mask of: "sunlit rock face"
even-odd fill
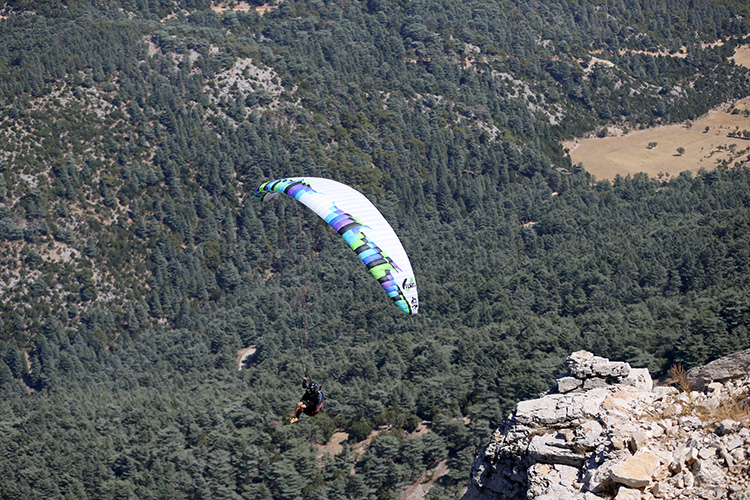
[[[678,387],[655,386],[647,369],[633,368],[627,363],[610,361],[585,351],[574,352],[566,361],[568,372],[557,380],[556,388],[538,399],[520,402],[513,413],[496,431],[492,440],[474,461],[465,500],[516,500],[678,499],[691,498],[716,499],[750,495],[750,477],[747,459],[750,448],[750,380],[748,367],[749,350],[690,371]]]

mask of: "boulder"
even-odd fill
[[[726,380],[744,377],[750,372],[750,348],[724,357],[711,362],[706,365],[690,369],[687,374],[691,388],[695,390],[703,390],[712,382],[721,382]]]
[[[596,414],[599,407],[606,397],[608,393],[607,389],[603,388],[585,393],[551,394],[541,398],[521,402],[517,404],[514,420],[522,424],[543,425],[552,425],[583,418]]]
[[[589,420],[584,423],[575,429],[575,433],[574,446],[588,450],[594,449],[604,440],[604,429],[598,421],[594,420]]]
[[[587,391],[593,389],[600,388],[604,388],[609,385],[606,378],[598,377],[591,377],[583,381],[583,389]]]
[[[647,368],[633,368],[627,377],[623,379],[622,384],[631,385],[645,391],[651,391],[653,388],[653,381]]]
[[[656,454],[646,453],[637,454],[614,466],[611,471],[611,480],[615,483],[624,485],[633,488],[644,488],[649,485],[656,471],[660,464],[660,459]]]
[[[618,491],[617,495],[615,496],[614,500],[641,500],[641,490],[624,487],[621,487]]]
[[[724,470],[717,462],[710,460],[699,460],[692,466],[691,470],[695,478],[696,484],[704,488],[718,490],[725,486],[726,487]]]
[[[528,448],[528,454],[534,461],[544,463],[558,464],[578,467],[584,463],[587,457],[579,451],[573,449],[572,444],[564,435],[560,433],[554,434],[545,434],[532,437],[531,441]]]
[[[562,377],[557,379],[557,389],[559,393],[565,393],[570,392],[577,389],[583,385],[583,381],[574,377]]]
[[[595,356],[591,353],[586,351],[579,351],[572,354],[567,358],[566,362],[570,375],[576,378],[583,379],[596,377],[601,378],[615,378],[622,379],[628,376],[630,372],[630,364],[623,362],[611,362],[606,358]]]

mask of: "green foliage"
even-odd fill
[[[472,458],[516,402],[547,390],[569,352],[583,348],[663,374],[673,362],[689,367],[749,346],[750,172],[740,167],[680,176],[663,183],[639,175],[597,183],[565,158],[558,141],[581,133],[685,120],[750,91],[746,70],[727,61],[733,37],[749,32],[743,2],[623,5],[594,2],[515,2],[512,10],[487,1],[281,2],[266,13],[212,10],[206,0],[80,2],[8,2],[0,33],[0,466],[0,498],[398,498],[402,488],[446,459],[451,471],[430,491],[431,498],[458,496]],[[251,191],[265,179],[300,174],[335,178],[363,190],[392,222],[413,260],[424,308],[417,317],[401,316],[330,228],[288,200],[257,205]],[[305,370],[325,387],[325,413],[287,426]],[[338,430],[350,433],[340,453],[322,461],[311,448],[329,442]],[[251,344],[257,349],[241,372],[235,354]],[[352,446],[370,437],[379,430],[368,451],[353,459]],[[685,44],[688,57],[656,57],[643,51],[674,52]],[[723,47],[701,48],[719,37],[729,41]],[[591,61],[593,50],[612,65]]]
[[[349,438],[353,443],[356,443],[364,440],[369,436],[373,429],[366,421],[357,420],[352,422],[348,428]]]

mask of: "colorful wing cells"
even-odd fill
[[[279,193],[288,195],[314,211],[330,225],[344,239],[399,308],[408,314],[417,314],[419,305],[416,283],[411,265],[400,241],[391,227],[374,205],[361,192],[333,180],[311,177],[272,180],[261,185],[255,191],[255,195],[258,200],[267,200]]]

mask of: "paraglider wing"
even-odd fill
[[[392,300],[407,314],[417,314],[419,306],[416,282],[408,257],[400,241],[391,227],[374,205],[360,192],[348,186],[332,180],[312,177],[300,177],[273,180],[260,185],[255,191],[256,198],[264,202],[279,193],[288,195],[308,207],[321,217],[336,231],[340,234],[381,285]]]

